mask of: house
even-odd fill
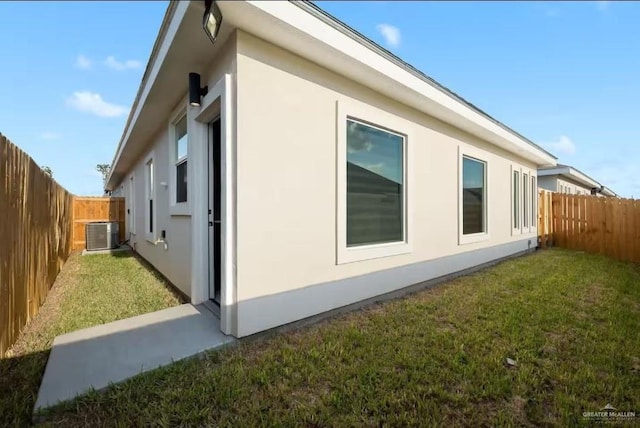
[[[555,157],[309,2],[254,1],[232,2],[175,1],[170,3],[113,161],[106,189],[126,197],[128,241],[137,253],[153,265],[196,304],[204,303],[219,314],[221,331],[239,338],[536,248],[536,170],[557,165]]]
[[[545,167],[538,169],[538,184],[539,188],[553,192],[568,194],[585,195],[594,195],[612,197],[617,197],[618,195],[610,189],[573,167],[566,165],[559,164],[553,167]]]

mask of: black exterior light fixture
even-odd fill
[[[221,26],[223,17],[221,12],[219,8],[214,0],[205,0],[205,11],[203,17],[203,29],[214,44]]]
[[[200,104],[201,97],[205,96],[208,92],[208,86],[201,87],[201,78],[200,74],[191,72],[189,75],[189,101],[190,105],[194,107],[198,107],[202,104]]]

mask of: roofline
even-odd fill
[[[538,169],[538,176],[544,176],[561,175],[572,179],[593,187],[602,188],[603,186],[596,180],[577,169],[571,166],[567,165],[558,165],[560,166],[549,168],[542,168]]]
[[[374,41],[368,38],[342,21],[322,9],[309,0],[288,0],[292,3],[311,14],[355,41],[368,48],[420,79],[452,98],[468,107],[492,122],[539,150],[543,152],[554,159],[558,158],[540,146],[491,116],[473,104],[438,82],[410,64],[406,62]]]
[[[125,138],[132,125],[132,120],[135,113],[140,102],[141,97],[156,59],[159,51],[177,7],[178,1],[170,0],[165,13],[163,20],[161,24],[148,61],[135,98],[128,115],[122,134],[111,163],[109,174],[105,183],[107,188],[112,184],[114,185],[118,183],[110,183],[112,172],[117,161],[124,146]]]
[[[505,140],[510,144],[520,145],[524,148],[528,146],[532,156],[538,158],[537,164],[555,164],[557,159],[555,156],[462,98],[390,52],[307,0],[296,1],[290,0],[288,4],[296,5],[298,9],[350,39],[365,50],[370,52],[404,72],[410,77],[425,84],[436,92],[442,94],[443,99],[449,99],[454,104],[483,120],[487,120],[487,125],[474,123],[495,135],[496,131],[487,128],[488,124],[493,124],[497,130],[501,129],[506,135],[510,135],[513,140]],[[111,164],[111,169],[105,185],[106,189],[113,190],[116,185],[114,174],[138,120],[138,115],[146,99],[147,90],[149,85],[153,84],[155,70],[162,65],[157,63],[164,60],[162,54],[166,44],[172,42],[173,37],[170,33],[178,28],[173,29],[179,11],[185,12],[192,1],[187,1],[170,0],[153,47],[139,87]],[[262,10],[269,2],[247,2]],[[471,120],[468,116],[464,120]],[[434,101],[439,104],[443,101]]]

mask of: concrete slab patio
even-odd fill
[[[39,391],[34,411],[48,407],[62,401],[68,400],[93,388],[97,390],[175,361],[232,343],[235,339],[220,332],[219,321],[212,312],[203,306],[185,304],[179,306],[61,335],[55,338]]]

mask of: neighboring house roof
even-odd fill
[[[601,193],[606,196],[617,196],[617,194],[610,189],[600,183],[572,166],[562,164],[558,164],[556,167],[544,168],[538,169],[538,177],[558,175],[570,179],[583,185],[591,189],[596,188]]]
[[[619,197],[619,195],[612,190],[606,186],[602,186],[601,189],[600,193],[606,196],[613,197]]]
[[[388,97],[454,126],[541,166],[556,165],[556,158],[548,152],[391,53],[310,2],[269,2],[263,1],[217,2],[223,16],[221,30],[215,47],[205,45],[210,42],[201,27],[204,2],[171,1],[166,13],[114,158],[106,188],[111,190],[123,179],[124,175],[144,150],[144,144],[156,131],[158,118],[166,116],[175,105],[178,94],[187,92],[187,76],[189,71],[203,72],[202,58],[214,57],[216,50],[236,28],[259,37],[372,89]],[[175,77],[184,74],[184,79],[177,81]]]

